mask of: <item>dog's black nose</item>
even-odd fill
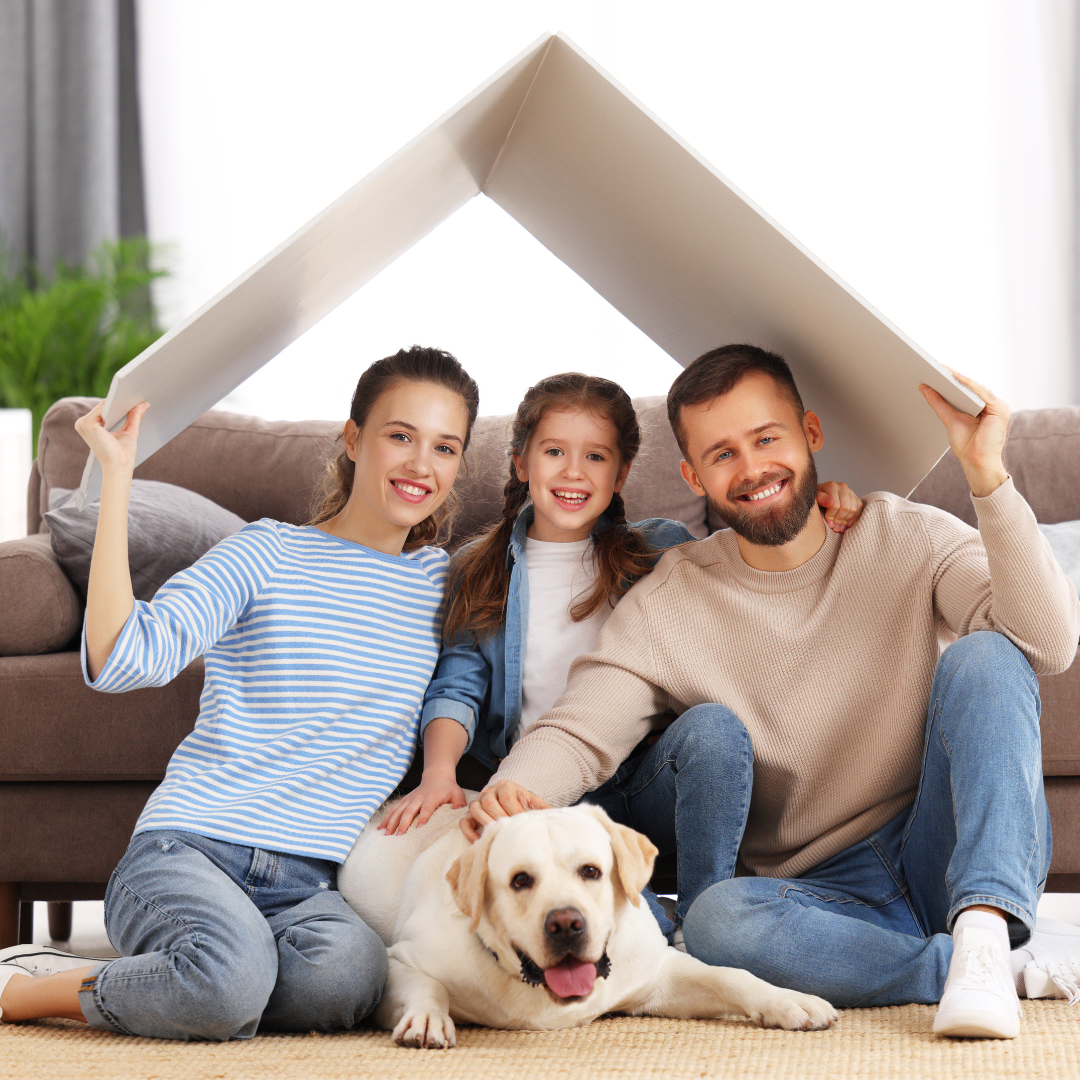
[[[545,920],[545,932],[549,938],[563,938],[569,941],[575,940],[583,934],[587,927],[586,919],[577,908],[564,908],[550,911]]]

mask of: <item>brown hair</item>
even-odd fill
[[[518,514],[529,501],[529,485],[518,478],[512,455],[523,457],[540,421],[550,411],[587,410],[610,421],[616,430],[620,465],[632,462],[640,447],[641,433],[630,397],[615,382],[578,373],[568,373],[545,378],[529,389],[519,406],[511,430],[509,477],[504,487],[503,519],[484,532],[455,558],[444,626],[444,640],[451,641],[468,631],[480,638],[490,637],[505,620],[510,577],[507,561],[507,550]],[[622,496],[615,492],[606,511],[614,524],[597,537],[593,547],[597,570],[595,587],[570,610],[572,620],[580,621],[594,614],[600,607],[625,593],[632,583],[651,569],[654,552],[641,533],[627,524]]]
[[[468,423],[462,453],[467,448],[479,407],[479,391],[477,385],[451,353],[415,345],[373,363],[360,376],[351,403],[350,418],[361,430],[380,395],[402,381],[425,382],[440,386],[460,395],[467,409]],[[315,525],[330,520],[346,506],[352,490],[355,466],[343,447],[336,455],[327,461],[321,503],[308,525]],[[408,551],[445,540],[458,509],[457,497],[452,489],[445,501],[430,515],[412,528],[402,549]],[[343,433],[334,440],[335,448],[343,442]]]
[[[781,356],[749,344],[733,344],[714,349],[698,357],[673,381],[667,396],[667,408],[669,422],[684,457],[688,459],[685,429],[682,424],[681,412],[682,408],[710,401],[731,391],[738,382],[751,373],[760,372],[772,378],[779,388],[794,404],[801,419],[805,409],[788,364]]]

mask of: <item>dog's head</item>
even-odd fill
[[[644,835],[614,823],[597,807],[585,805],[562,809],[531,811],[487,825],[481,838],[452,864],[447,874],[457,905],[504,969],[545,990],[558,1002],[581,1001],[591,993],[597,977],[606,977],[610,969],[606,946],[626,904],[641,905],[641,890],[650,878],[657,849]]]

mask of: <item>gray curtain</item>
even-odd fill
[[[146,232],[137,97],[135,26],[135,0],[0,0],[0,237],[11,269],[29,258],[47,270],[59,259],[76,264],[103,240]]]

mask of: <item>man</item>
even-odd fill
[[[1037,674],[1063,671],[1073,660],[1080,628],[1078,601],[1002,464],[1010,410],[971,380],[962,380],[987,402],[977,418],[956,411],[928,386],[919,389],[943,422],[972,489],[979,532],[941,511],[884,493],[869,496],[860,523],[841,537],[828,531],[814,507],[814,453],[825,441],[817,415],[805,409],[785,361],[753,346],[727,346],[701,356],[673,382],[667,403],[687,482],[731,528],[673,550],[617,605],[593,653],[575,662],[565,695],[516,745],[463,823],[466,832],[531,805],[569,803],[606,781],[666,707],[682,715],[661,739],[674,747],[651,766],[674,777],[682,898],[684,841],[697,868],[706,848],[715,877],[698,883],[682,925],[688,951],[707,962],[746,968],[764,978],[850,1007],[938,1001],[937,1034],[1012,1038],[1018,1033],[1021,968],[1033,961],[1043,974],[1080,973],[1080,939],[1031,930],[1050,860],[1049,821],[1042,787]],[[709,784],[700,783],[702,748],[681,757],[672,731],[704,729],[713,748]],[[939,631],[959,638],[939,658]],[[647,781],[639,764],[632,785]]]

